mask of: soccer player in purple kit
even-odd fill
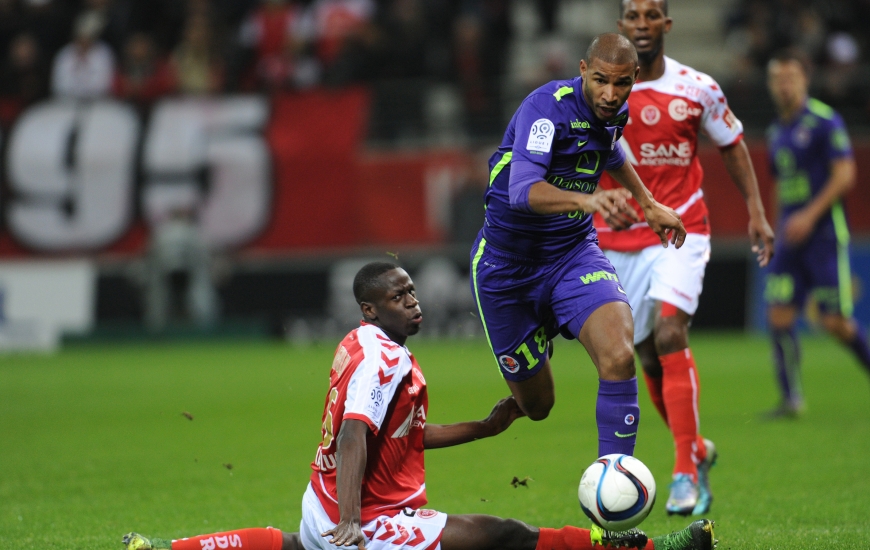
[[[849,138],[842,118],[829,106],[808,96],[809,63],[800,51],[785,50],[775,55],[768,65],[768,86],[779,116],[767,130],[770,164],[777,181],[776,186],[779,209],[780,240],[766,276],[765,297],[768,304],[768,319],[772,336],[777,379],[781,392],[781,404],[766,415],[772,418],[797,416],[804,407],[800,378],[800,350],[795,326],[799,310],[811,292],[817,301],[824,328],[851,349],[866,370],[870,371],[870,351],[865,330],[852,317],[851,274],[849,264],[849,232],[841,198],[855,185],[856,169]]]
[[[626,202],[630,192],[642,207],[647,220],[664,245],[682,246],[686,233],[677,213],[655,201],[617,145],[628,117],[627,100],[638,73],[638,57],[632,44],[621,35],[609,33],[595,37],[580,64],[580,76],[571,80],[553,81],[532,92],[522,103],[508,125],[501,145],[490,160],[490,183],[485,195],[485,221],[471,252],[471,283],[486,336],[501,372],[521,409],[532,421],[547,418],[556,398],[549,360],[550,340],[560,333],[568,339],[576,338],[584,345],[599,373],[599,386],[596,410],[599,437],[598,456],[613,453],[633,454],[639,418],[633,348],[633,324],[628,302],[614,269],[598,247],[591,214],[597,212],[629,222],[637,218]],[[594,193],[604,169],[626,188]]]

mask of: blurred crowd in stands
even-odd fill
[[[339,87],[353,83],[428,78],[456,83],[471,113],[490,110],[486,89],[503,70],[505,46],[510,39],[509,2],[498,0],[0,0],[0,121],[8,122],[25,106],[50,95],[83,98],[113,96],[145,105],[164,95],[309,89],[316,86]]]
[[[113,96],[147,107],[156,98],[171,94],[301,90],[365,83],[373,88],[372,131],[387,141],[423,131],[426,110],[445,104],[431,101],[441,85],[448,85],[468,135],[485,140],[499,137],[512,106],[503,105],[503,80],[508,70],[515,4],[513,0],[0,0],[0,124],[7,124],[26,106],[49,95],[82,98]],[[788,44],[804,48],[818,65],[815,94],[839,108],[851,109],[870,121],[870,78],[864,56],[870,47],[865,26],[870,17],[870,0],[736,0],[724,17],[727,43],[739,59],[731,86],[736,100],[756,101],[764,67],[772,52]],[[558,28],[560,0],[533,1],[542,32],[551,33]]]
[[[870,34],[866,25],[870,18],[870,0],[738,0],[726,19],[726,42],[739,60],[732,82],[737,94],[741,92],[739,82],[756,82],[762,78],[767,62],[776,51],[784,47],[797,47],[805,52],[814,65],[812,94],[817,97],[858,118],[864,126],[870,118],[870,73],[867,56],[870,51]],[[752,90],[743,90],[749,95],[755,94]]]

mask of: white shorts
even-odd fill
[[[654,327],[656,300],[669,303],[691,315],[696,312],[703,286],[703,280],[706,266],[710,258],[710,235],[688,234],[682,248],[676,249],[671,243],[667,249],[658,244],[636,252],[621,252],[606,250],[605,254],[614,267],[620,282],[628,295],[634,318],[634,343],[638,344],[650,335]]]
[[[365,537],[367,550],[440,550],[440,542],[447,519],[447,514],[427,509],[412,510],[407,509],[393,516],[381,516],[362,526]],[[339,549],[327,541],[332,537],[322,537],[321,534],[335,527],[309,484],[303,497],[302,508],[303,513],[300,528],[300,537],[305,550],[335,550]],[[341,550],[356,549],[357,546],[341,547]]]

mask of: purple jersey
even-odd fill
[[[794,212],[802,208],[822,190],[830,175],[830,164],[833,160],[853,155],[850,142],[842,117],[829,106],[815,99],[809,99],[801,112],[790,122],[776,121],[768,128],[768,148],[771,167],[777,181],[777,193],[780,212],[780,225]],[[848,234],[841,205],[838,201],[830,211],[820,218],[812,238],[835,239]]]
[[[490,184],[485,196],[486,211],[483,235],[487,242],[508,253],[527,258],[552,258],[564,255],[586,240],[588,235],[594,231],[591,215],[581,211],[555,215],[538,215],[529,208],[528,195],[531,185],[539,181],[546,181],[559,188],[587,194],[594,192],[603,171],[619,168],[626,161],[621,147],[616,146],[628,119],[628,104],[624,105],[610,122],[598,120],[582,94],[582,77],[577,77],[571,80],[550,82],[531,93],[522,103],[510,121],[501,144],[490,160]]]

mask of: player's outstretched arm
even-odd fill
[[[367,452],[366,438],[369,428],[365,422],[353,419],[347,419],[342,422],[337,441],[336,461],[337,489],[340,520],[335,527],[321,534],[324,537],[331,537],[328,542],[336,546],[359,546],[360,550],[365,550],[365,539],[361,529],[361,485],[366,466]]]
[[[856,168],[854,157],[844,157],[833,160],[830,164],[830,175],[821,191],[807,204],[799,210],[791,214],[785,222],[784,229],[784,237],[789,244],[799,244],[807,239],[811,234],[820,218],[841,198],[855,186]]]
[[[487,418],[479,421],[467,422],[445,425],[426,424],[424,431],[424,449],[430,449],[447,447],[457,445],[480,439],[497,435],[504,431],[518,418],[525,416],[513,396],[502,399],[497,403]]]
[[[719,150],[731,178],[746,200],[750,220],[748,229],[753,251],[757,256],[757,260],[760,266],[764,267],[769,263],[774,251],[774,233],[767,221],[763,204],[761,198],[756,177],[748,149],[745,142],[741,140],[737,143]]]
[[[667,248],[669,240],[676,248],[680,248],[685,240],[686,232],[679,215],[671,208],[658,203],[643,183],[630,163],[625,161],[621,167],[607,171],[617,182],[628,190],[642,208],[647,224],[660,238],[663,246]]]

